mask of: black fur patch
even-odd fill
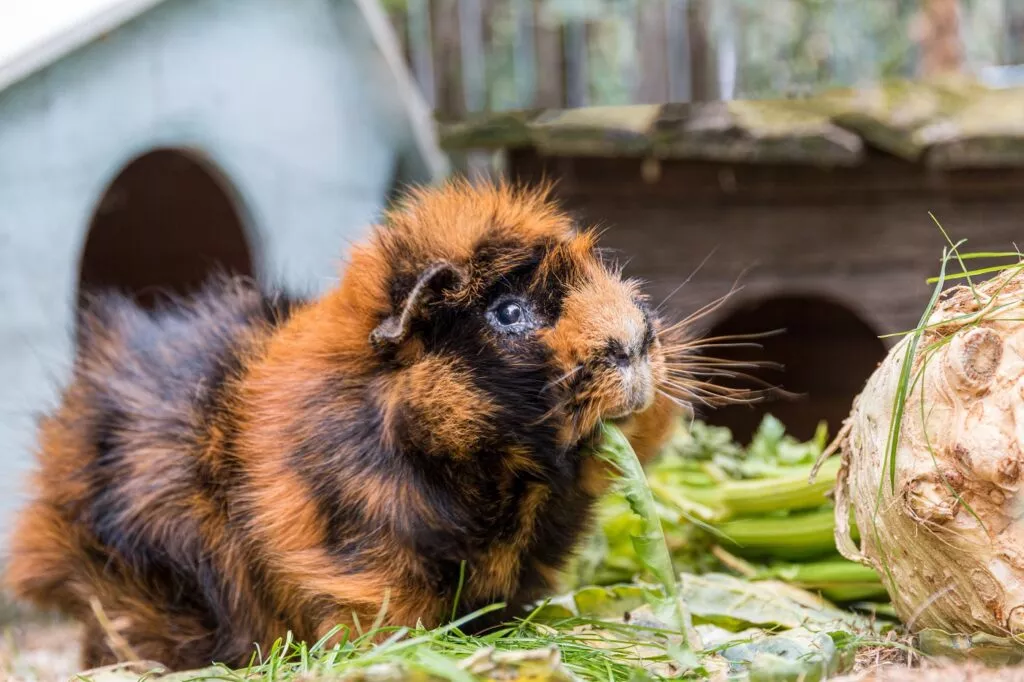
[[[118,434],[143,430],[179,435],[183,472],[192,471],[192,479],[169,481],[168,486],[191,486],[216,504],[225,526],[229,521],[235,533],[244,529],[243,509],[232,507],[232,500],[245,478],[233,455],[234,429],[224,398],[225,385],[242,371],[237,339],[254,324],[281,324],[300,302],[287,296],[264,296],[226,280],[217,280],[191,300],[148,313],[126,297],[115,294],[95,297],[87,310],[76,370],[83,378],[95,410],[92,429],[96,455],[85,470],[92,487],[86,521],[103,550],[97,550],[107,568],[120,566],[159,597],[168,611],[188,615],[217,635],[201,645],[220,655],[245,656],[251,644],[240,637],[245,615],[231,612],[229,591],[193,526],[194,517],[167,520],[181,527],[167,541],[149,537],[143,528],[132,522],[133,508],[122,484],[135,456]],[[213,424],[228,425],[217,468],[189,452],[202,444],[194,441],[194,425],[184,420],[187,414],[200,414],[207,429]],[[127,350],[123,356],[97,360],[104,339],[112,336]],[[261,564],[249,566],[251,581],[257,591],[266,581]],[[105,362],[110,366],[92,376],[93,362]],[[135,412],[137,400],[143,399],[147,412]],[[173,344],[174,353],[162,351]]]

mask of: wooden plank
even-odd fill
[[[441,179],[448,171],[448,160],[439,147],[433,113],[422,92],[415,84],[401,53],[401,46],[379,2],[372,0],[355,0],[366,20],[368,28],[386,61],[396,81],[397,94],[403,101],[409,114],[414,141],[419,148],[431,177],[435,180]]]
[[[861,11],[857,8],[860,0],[836,0],[829,19],[831,24],[829,32],[831,44],[830,57],[832,76],[838,83],[849,84],[856,82],[860,66],[857,53],[875,47],[870,39],[865,37]]]
[[[928,77],[947,73],[963,71],[964,66],[964,48],[960,33],[960,0],[921,0],[921,35],[919,40],[920,58],[918,69],[921,76]]]
[[[1005,59],[1007,64],[1024,64],[1024,4],[1017,0],[1004,0],[1004,9],[1006,32],[1006,40]]]
[[[537,25],[533,0],[511,0],[511,10],[515,28],[515,43],[513,49],[513,65],[517,105],[520,109],[534,107],[538,92],[537,53],[536,35]]]
[[[718,94],[715,74],[714,51],[710,36],[711,7],[708,0],[689,0],[687,10],[687,31],[689,39],[689,55],[691,91],[690,96],[691,101],[708,101],[716,99]]]
[[[540,0],[536,0],[536,7],[535,53],[538,66],[534,106],[546,108],[562,108],[565,104],[565,76],[563,44],[561,27],[554,19],[541,11]]]
[[[715,25],[720,27],[717,33],[719,39],[715,43],[712,54],[715,66],[715,88],[716,98],[722,100],[730,100],[735,98],[738,74],[738,53],[739,35],[741,31],[741,14],[735,4],[734,0],[716,0],[712,11],[722,13]]]
[[[422,93],[428,104],[432,109],[436,106],[437,94],[431,25],[430,0],[407,0],[406,8],[407,20],[407,40],[411,64],[413,73]]]
[[[626,98],[623,104],[637,104],[637,85],[640,81],[641,68],[640,63],[640,53],[637,48],[639,31],[639,17],[635,8],[624,5],[617,11],[617,18],[619,22],[619,37],[617,42],[621,44],[619,51],[620,64],[618,70],[620,79],[620,85]],[[639,5],[655,2],[657,0],[638,0]]]
[[[465,116],[465,98],[463,94],[461,73],[462,61],[460,48],[458,0],[428,0],[432,13],[433,52],[437,86],[437,93],[435,107],[440,115],[446,118],[461,118]]]
[[[381,7],[391,25],[398,44],[400,53],[405,61],[411,69],[412,57],[410,50],[407,16],[408,9],[406,5],[400,7],[394,6],[387,6]]]
[[[600,18],[588,24],[588,75],[592,105],[621,105],[636,103],[636,85],[639,81],[639,55],[637,47],[637,33],[638,27],[637,4],[645,4],[653,0],[634,0],[628,3],[623,2],[610,5],[607,12]]]
[[[587,64],[587,25],[582,21],[573,19],[566,22],[563,28],[563,36],[565,75],[565,92],[566,106],[572,108],[587,106],[590,99],[588,89]]]
[[[639,0],[636,10],[636,45],[638,57],[638,75],[634,92],[634,100],[638,103],[665,103],[669,97],[669,52],[666,16],[668,11],[667,0]]]
[[[484,28],[482,0],[457,0],[459,47],[461,62],[463,105],[467,113],[483,112],[487,107],[487,76],[486,71],[487,57],[484,45]]]
[[[692,92],[689,23],[689,0],[666,0],[665,10],[668,92],[669,101],[674,102],[690,101]]]

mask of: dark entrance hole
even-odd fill
[[[216,271],[253,277],[253,259],[242,222],[226,181],[214,170],[194,156],[177,150],[166,149],[150,152],[131,161],[109,185],[98,205],[92,220],[81,260],[78,303],[80,307],[89,293],[112,288],[131,294],[144,306],[151,307],[168,294],[186,295],[194,290]]]
[[[819,421],[826,420],[831,434],[835,434],[850,410],[853,398],[861,391],[867,379],[887,353],[887,349],[873,329],[854,312],[843,305],[817,297],[783,296],[740,305],[710,331],[710,335],[763,333],[770,330],[785,329],[784,333],[760,340],[763,349],[720,349],[713,354],[725,357],[773,361],[783,366],[783,370],[759,369],[752,374],[800,395],[794,399],[775,399],[753,406],[729,406],[709,412],[703,416],[709,423],[729,427],[739,442],[748,443],[765,414],[770,413],[779,419],[796,438],[807,439],[812,437]]]

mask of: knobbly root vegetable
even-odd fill
[[[1024,635],[1024,527],[1020,493],[1022,448],[1024,441],[1024,267],[1015,267],[978,286],[956,286],[939,297],[925,324],[895,346],[867,383],[854,404],[841,446],[843,458],[836,489],[836,543],[843,555],[878,569],[898,614],[914,631],[931,628],[954,632]],[[852,505],[860,535],[859,549],[849,536],[848,506]]]

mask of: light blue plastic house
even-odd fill
[[[345,247],[374,219],[392,191],[404,183],[427,183],[445,174],[444,158],[437,149],[430,114],[414,88],[383,10],[372,0],[33,0],[0,9],[0,398],[0,528],[5,528],[31,460],[37,414],[51,406],[68,372],[75,337],[76,305],[82,283],[133,288],[145,301],[159,288],[187,289],[217,266],[226,267],[306,293],[321,290],[337,278]]]

